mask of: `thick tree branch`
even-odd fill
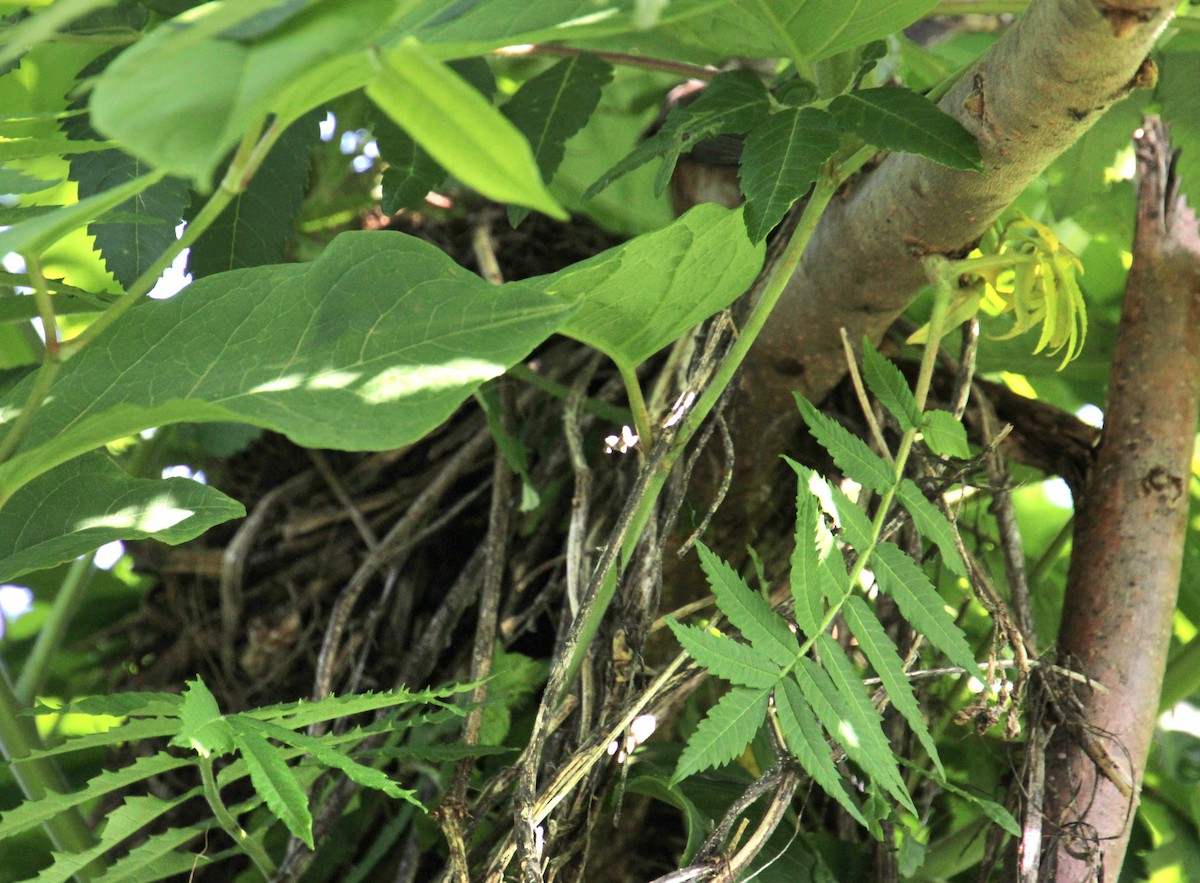
[[[865,333],[877,341],[925,282],[920,259],[929,253],[956,254],[970,247],[994,219],[1049,164],[1080,137],[1109,106],[1155,76],[1146,55],[1172,14],[1172,0],[1034,0],[1027,12],[947,94],[939,105],[963,123],[979,142],[985,166],[984,175],[952,170],[912,155],[890,155],[841,200],[835,200],[822,219],[789,288],[748,359],[743,374],[744,402],[737,416],[738,457],[745,474],[759,478],[734,484],[748,494],[751,484],[767,494],[770,483],[762,481],[800,423],[790,393],[797,388],[811,399],[820,399],[845,373],[838,328],[844,325],[855,342]],[[743,498],[729,516],[756,511],[762,500]]]
[[[1103,879],[1117,879],[1156,718],[1181,569],[1189,497],[1188,486],[1200,390],[1200,238],[1196,217],[1178,193],[1166,133],[1156,118],[1149,118],[1137,139],[1139,191],[1134,253],[1114,355],[1103,439],[1078,514],[1059,642],[1060,656],[1109,690],[1081,697],[1083,720],[1066,720],[1058,726],[1047,764],[1048,835],[1058,841],[1046,859],[1057,860],[1056,881],[1092,880],[1093,869],[1103,865]],[[1106,756],[1117,760],[1116,770],[1104,770]]]

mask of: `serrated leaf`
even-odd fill
[[[688,742],[680,757],[671,781],[672,785],[701,770],[726,764],[741,754],[764,722],[768,705],[769,688],[750,688],[734,687],[719,700],[707,713]]]
[[[796,523],[794,539],[795,543],[790,562],[790,588],[794,602],[794,615],[798,626],[805,636],[812,636],[820,632],[820,624],[824,615],[824,602],[826,594],[817,546],[817,522],[821,517],[816,499],[809,490],[803,478],[798,478]]]
[[[841,612],[860,649],[879,677],[892,704],[905,719],[942,775],[944,771],[936,746],[918,706],[910,679],[904,673],[902,660],[894,645],[874,613],[861,597],[854,595],[847,598]]]
[[[414,41],[407,40],[380,59],[374,77],[367,87],[368,96],[452,175],[490,199],[528,206],[563,221],[568,216],[545,189],[529,144],[516,128],[487,100],[446,65],[432,57]]]
[[[459,694],[472,691],[479,684],[472,682],[414,692],[404,689],[326,697],[318,701],[301,700],[253,709],[242,714],[259,720],[273,721],[291,729],[302,729],[315,723],[402,705],[422,703],[435,703]],[[459,709],[451,707],[447,711],[462,713]]]
[[[26,219],[0,233],[0,255],[12,252],[27,256],[37,256],[69,233],[92,222],[98,215],[113,209],[160,181],[164,176],[163,171],[156,171],[124,183],[112,189],[49,212]]]
[[[714,77],[693,102],[676,106],[667,116],[658,132],[638,145],[633,152],[607,171],[584,192],[583,199],[590,199],[618,178],[636,169],[657,156],[663,156],[663,163],[656,177],[655,192],[659,197],[664,192],[679,158],[708,138],[722,134],[741,134],[749,131],[769,115],[770,101],[766,88],[756,75],[744,70],[726,72]]]
[[[1008,810],[1000,804],[992,800],[980,796],[945,779],[943,775],[935,775],[926,770],[922,770],[910,763],[905,763],[911,768],[932,779],[941,787],[947,791],[977,806],[984,815],[1012,836],[1017,837],[1021,836],[1021,826]]]
[[[897,495],[901,503],[911,516],[918,531],[937,546],[947,567],[955,574],[963,577],[967,576],[966,567],[958,551],[953,526],[946,518],[938,507],[926,497],[915,483],[908,479],[903,479],[898,489]]]
[[[961,630],[947,611],[943,600],[926,575],[909,556],[892,543],[882,542],[876,548],[871,558],[870,566],[882,590],[895,600],[902,614],[909,623],[947,656],[952,663],[961,667],[969,674],[983,681],[984,677]]]
[[[793,672],[804,696],[833,739],[843,747],[849,757],[880,786],[908,810],[916,813],[899,772],[897,763],[882,729],[882,719],[867,698],[861,680],[839,646],[825,634],[817,639],[823,667],[810,658],[805,657]]]
[[[197,279],[220,272],[282,262],[287,241],[295,234],[295,220],[307,189],[310,169],[309,155],[312,147],[319,139],[319,128],[313,116],[306,116],[289,126],[272,148],[244,191],[235,197],[222,213],[190,248],[187,269]],[[206,200],[198,198],[193,210],[193,215]]]
[[[0,583],[29,572],[49,568],[86,554],[111,541],[153,538],[172,545],[196,538],[210,527],[246,514],[243,506],[215,489],[186,478],[154,479],[135,478],[116,465],[106,454],[92,452],[64,463],[21,487],[0,508]]]
[[[736,685],[757,688],[774,686],[780,676],[780,668],[771,658],[761,651],[727,637],[715,635],[710,631],[682,624],[668,616],[667,623],[685,651],[709,672]]]
[[[269,737],[292,747],[301,749],[325,767],[338,770],[348,778],[361,786],[378,790],[394,799],[403,799],[419,807],[424,808],[415,795],[415,791],[402,788],[381,771],[358,763],[344,753],[329,746],[325,741],[292,730],[267,721],[261,721],[245,715],[237,715],[234,724],[235,730],[243,734],[250,730],[262,737]]]
[[[883,492],[892,486],[895,480],[892,467],[871,451],[865,443],[834,420],[824,415],[797,393],[795,397],[802,415],[812,434],[827,451],[844,474],[861,484],[878,492]]]
[[[898,422],[904,432],[919,427],[922,421],[922,415],[906,379],[898,367],[880,354],[868,337],[863,337],[863,350],[864,378],[869,388],[879,401]]]
[[[799,648],[795,636],[781,617],[773,611],[765,599],[751,589],[732,568],[701,543],[697,543],[701,566],[713,590],[719,608],[734,626],[750,641],[751,645],[781,667],[791,665],[797,657]]]
[[[15,195],[36,193],[57,185],[61,181],[55,180],[43,180],[32,176],[20,170],[6,167],[0,167],[0,193]]]
[[[25,159],[45,157],[61,157],[95,151],[108,151],[118,146],[114,141],[73,141],[61,136],[50,138],[22,138],[0,141],[0,162],[6,162],[17,159]]]
[[[797,761],[824,792],[835,799],[850,815],[864,827],[868,826],[834,763],[819,723],[796,681],[789,678],[774,692],[777,714],[786,745]]]
[[[835,484],[827,482],[829,498],[834,503],[834,512],[830,513],[841,526],[845,543],[858,550],[865,550],[871,543],[875,532],[870,519],[859,505],[850,499],[848,495]]]
[[[170,736],[178,732],[179,724],[178,720],[153,718],[132,720],[101,732],[89,733],[69,739],[62,743],[51,747],[35,751],[23,757],[12,759],[14,764],[33,759],[48,757],[94,748],[120,744],[140,740]],[[64,709],[52,709],[56,714]]]
[[[840,131],[836,121],[825,111],[810,107],[797,108],[787,107],[778,111],[752,129],[747,138],[740,165],[741,188],[747,199],[745,218],[751,240],[758,243],[774,228],[794,202],[808,191],[819,175],[821,166],[839,147]]]
[[[439,164],[405,132],[386,118],[375,124],[375,133],[381,156],[388,164],[381,179],[382,198],[381,207],[386,214],[392,214],[403,209],[417,210],[424,204],[426,195],[444,181],[447,175],[445,169]]]
[[[839,96],[830,104],[830,111],[846,130],[853,132],[867,142],[881,148],[920,155],[951,168],[981,172],[983,168],[978,144],[961,124],[923,96],[904,88],[877,88],[857,91]]]
[[[183,694],[183,705],[180,712],[179,731],[171,740],[170,745],[192,749],[202,757],[207,758],[213,755],[220,757],[233,751],[235,733],[220,711],[216,700],[201,678],[187,682],[187,688]]]
[[[580,302],[578,309],[558,331],[603,351],[620,364],[633,368],[689,329],[731,303],[751,285],[762,264],[764,247],[749,243],[739,212],[706,203],[693,209],[666,228],[646,234],[551,275],[527,279],[524,283],[547,293]]]
[[[581,54],[562,59],[550,68],[524,83],[500,110],[530,142],[536,164],[544,181],[549,183],[561,164],[566,142],[583,128],[599,103],[602,89],[612,79],[612,66],[590,54]],[[515,226],[528,214],[528,209],[514,206],[509,209],[510,222]]]
[[[208,821],[185,827],[173,827],[161,833],[153,835],[111,864],[100,879],[107,883],[150,883],[183,875],[193,878],[197,870],[212,863],[216,860],[202,852],[190,853],[176,851],[180,847],[218,826],[214,818]]]
[[[105,771],[92,778],[84,788],[63,794],[49,794],[42,799],[27,801],[0,815],[0,839],[8,838],[46,822],[62,812],[153,776],[160,775],[182,767],[194,764],[194,759],[174,757],[164,753],[139,758],[133,763],[120,769]]]
[[[38,703],[30,713],[36,715],[45,714],[80,714],[94,716],[178,717],[183,701],[179,694],[155,692],[126,692],[109,695],[84,696],[54,708]]]
[[[965,429],[960,421],[955,419],[950,412],[934,408],[923,415],[921,430],[927,445],[935,454],[966,459],[971,456]]]
[[[292,835],[313,849],[312,818],[307,801],[307,796],[300,786],[291,770],[268,741],[255,730],[245,727],[234,727],[235,741],[242,757],[246,762],[255,791],[264,799],[271,812],[284,823]]]
[[[403,234],[378,231],[341,234],[311,263],[249,268],[198,280],[177,298],[139,303],[98,340],[67,363],[17,455],[0,467],[0,499],[59,463],[109,441],[175,422],[234,421],[282,431],[302,446],[381,451],[414,441],[448,417],[481,383],[503,372],[559,327],[574,306],[515,282],[497,288],[462,268],[435,247]],[[0,397],[0,427],[9,428],[28,395],[29,377]]]

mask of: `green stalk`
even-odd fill
[[[57,593],[50,614],[40,629],[34,647],[20,674],[15,689],[18,700],[26,705],[30,704],[42,690],[50,673],[54,658],[61,648],[65,634],[96,571],[94,562],[95,552],[73,560]]]
[[[648,450],[653,443],[654,439],[653,429],[647,407],[635,369],[630,367],[622,361],[616,363],[626,391],[627,396],[633,416],[634,425],[639,437],[641,450]]]
[[[48,758],[22,759],[43,748],[32,717],[22,716],[23,706],[12,690],[6,671],[0,668],[0,752],[9,763],[8,767],[28,801],[38,800],[52,793],[66,793],[68,789],[52,759]],[[78,807],[74,805],[42,823],[56,850],[72,853],[80,853],[95,845],[96,840]],[[94,863],[74,874],[78,880],[90,880],[100,875],[100,869]]]
[[[272,879],[276,870],[274,864],[259,842],[254,839],[245,831],[223,803],[213,772],[213,763],[210,757],[200,756],[199,763],[204,795],[218,822],[239,848],[248,856],[266,880]]]

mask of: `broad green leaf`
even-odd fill
[[[107,814],[99,840],[94,846],[79,853],[57,853],[53,865],[39,873],[35,883],[65,883],[95,860],[186,800],[196,796],[197,791],[193,790],[168,800],[150,795],[125,797],[122,804]]]
[[[909,479],[902,479],[897,495],[901,503],[911,516],[918,531],[937,546],[948,568],[957,575],[966,577],[968,573],[956,546],[954,528],[938,507],[925,496],[917,485]]]
[[[255,792],[264,799],[271,812],[284,823],[292,835],[306,844],[310,850],[314,848],[312,833],[312,816],[308,807],[307,796],[291,770],[268,741],[256,731],[247,727],[234,727],[236,744],[248,767]]]
[[[561,164],[566,142],[583,128],[599,103],[602,89],[612,79],[612,66],[592,55],[582,54],[563,59],[544,72],[524,83],[500,110],[530,142],[535,160],[543,180],[549,183]],[[510,221],[515,225],[528,214],[528,209],[513,206],[509,210]]]
[[[894,645],[874,613],[862,598],[856,595],[850,595],[841,610],[843,616],[860,649],[879,677],[892,704],[905,719],[942,775],[944,771],[936,746],[918,706],[910,679],[904,673],[902,660]]]
[[[707,713],[688,742],[679,759],[671,784],[675,784],[696,772],[728,763],[743,752],[765,720],[770,689],[734,687],[719,700]]]
[[[235,742],[235,731],[221,713],[216,700],[201,679],[187,681],[187,688],[182,695],[184,700],[179,721],[179,732],[171,739],[171,745],[195,750],[203,759],[214,755],[219,757],[232,752]]]
[[[750,588],[732,568],[701,543],[697,543],[701,566],[711,585],[719,608],[729,620],[750,642],[753,647],[781,667],[794,663],[799,649],[796,638],[783,619],[773,611],[766,600]]]
[[[953,664],[961,667],[969,674],[983,680],[984,676],[974,659],[974,655],[962,632],[946,609],[944,602],[924,572],[900,548],[889,542],[883,542],[877,546],[870,562],[870,566],[882,590],[895,600],[906,620],[931,643],[945,654]]]
[[[341,234],[313,263],[252,268],[201,279],[172,300],[140,303],[106,334],[67,363],[17,456],[0,467],[0,500],[41,472],[96,446],[153,427],[178,422],[234,421],[284,432],[300,445],[348,450],[389,449],[415,441],[448,417],[482,382],[500,374],[557,329],[574,305],[514,282],[497,288],[460,267],[437,248],[402,234],[378,231]],[[0,398],[0,427],[10,425],[28,395],[29,377]]]
[[[91,222],[99,215],[113,209],[152,186],[164,177],[164,173],[160,170],[126,182],[112,189],[23,221],[0,233],[0,255],[12,252],[28,256],[39,255],[69,233]]]
[[[830,454],[843,473],[857,482],[878,492],[886,491],[895,481],[892,467],[870,450],[866,444],[834,420],[824,415],[799,394],[795,394],[798,407],[811,433]]]
[[[729,637],[716,635],[705,629],[681,624],[668,616],[667,623],[685,651],[712,674],[737,685],[755,688],[773,686],[780,678],[780,667],[765,653],[752,646],[743,644]]]
[[[920,155],[946,166],[961,170],[982,171],[982,161],[977,143],[961,124],[923,96],[904,88],[875,88],[839,95],[830,105],[830,111],[845,128],[877,147]]]
[[[766,119],[770,108],[770,99],[765,86],[758,77],[747,71],[732,71],[716,75],[693,102],[673,107],[658,132],[638,145],[633,151],[601,176],[582,196],[585,200],[594,196],[618,178],[636,169],[657,156],[663,156],[663,163],[656,177],[655,188],[656,196],[664,192],[680,156],[689,152],[701,142],[716,135],[746,133]]]
[[[222,213],[190,248],[186,269],[197,279],[220,272],[281,262],[284,258],[285,244],[295,233],[295,222],[307,189],[310,167],[309,152],[320,136],[317,121],[309,115],[292,124],[274,145],[244,192],[235,197]],[[193,215],[206,200],[199,196],[193,210]]]
[[[334,749],[321,740],[266,721],[261,721],[245,715],[237,715],[233,725],[241,738],[252,732],[264,739],[268,737],[295,748],[300,748],[325,767],[338,770],[351,780],[361,786],[381,791],[393,799],[403,799],[423,808],[414,791],[402,788],[380,770],[357,763],[341,750]]]
[[[0,839],[5,839],[42,824],[65,810],[76,807],[153,776],[161,775],[194,763],[194,759],[175,757],[164,753],[140,757],[134,763],[117,770],[107,770],[93,777],[84,788],[63,794],[50,794],[41,799],[27,801],[0,815]]]
[[[774,694],[777,714],[787,747],[801,766],[825,793],[832,797],[857,821],[866,828],[867,824],[834,763],[821,727],[795,679],[788,678]]]
[[[785,56],[795,62],[811,62],[846,51],[901,30],[936,6],[935,0],[778,0],[730,0],[708,14],[692,18],[674,29],[682,38],[723,53],[759,57]]]
[[[848,757],[861,767],[878,786],[886,790],[900,803],[911,810],[911,800],[897,770],[897,763],[881,728],[881,719],[865,695],[863,686],[841,650],[827,635],[818,639],[823,661],[830,665],[827,656],[832,660],[832,670],[820,666],[812,658],[804,657],[793,673],[804,697],[833,740],[844,749]],[[832,652],[827,643],[832,644],[837,653]]]
[[[95,129],[118,142],[128,152],[152,164],[157,169],[192,180],[201,191],[208,190],[217,167],[236,144],[273,111],[290,121],[326,98],[307,88],[308,105],[298,107],[292,91],[313,72],[320,70],[327,80],[333,79],[324,69],[326,62],[343,62],[362,80],[362,50],[381,31],[395,11],[394,0],[328,0],[309,6],[290,20],[286,26],[247,43],[221,37],[222,31],[275,4],[257,0],[235,4],[208,4],[186,17],[186,25],[160,26],[122,53],[97,80],[89,103]],[[347,63],[352,54],[359,62],[358,69]],[[163,103],[162,95],[172,95],[172,102]]]
[[[195,538],[212,526],[246,514],[242,506],[219,491],[186,478],[155,480],[133,478],[104,454],[92,453],[66,462],[25,485],[0,507],[0,582],[75,559],[113,541],[152,538],[174,545]]]
[[[821,166],[838,148],[841,136],[836,122],[827,112],[810,107],[798,108],[787,107],[774,113],[764,122],[754,127],[747,138],[740,166],[741,188],[747,199],[745,212],[746,224],[752,241],[760,242],[783,217],[794,202],[808,191],[819,175]]]
[[[955,419],[950,412],[935,408],[925,413],[921,425],[921,430],[927,445],[935,454],[966,459],[971,456],[965,429],[960,421]]]
[[[565,221],[567,215],[546,190],[528,142],[496,108],[450,68],[427,53],[417,42],[408,40],[377,59],[375,76],[367,86],[367,95],[441,165],[467,185],[494,200],[528,206]]]
[[[864,378],[868,387],[878,400],[899,423],[903,432],[921,426],[922,415],[906,379],[901,371],[894,363],[882,356],[868,338],[863,337],[863,368]]]
[[[740,214],[710,203],[694,208],[665,229],[643,235],[554,274],[525,280],[525,284],[554,295],[579,301],[579,308],[561,328],[560,332],[605,352],[621,365],[636,366],[695,325],[730,304],[751,285],[763,262],[764,248],[750,244]]]

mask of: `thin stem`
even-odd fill
[[[33,284],[33,294],[43,329],[46,361],[56,361],[59,357],[60,335],[52,301],[43,272],[40,256],[31,258],[26,261],[27,272]]]
[[[648,450],[653,443],[654,434],[646,404],[635,369],[630,367],[622,361],[618,361],[617,366],[625,388],[632,413],[635,427],[640,440],[639,446],[641,450]]]
[[[58,359],[51,361],[47,359],[37,371],[32,388],[21,411],[14,422],[12,428],[0,443],[0,463],[4,463],[12,457],[28,430],[37,411],[47,395],[63,365]],[[4,501],[0,496],[0,504]]]
[[[259,842],[253,839],[241,826],[223,803],[213,772],[213,763],[211,758],[201,756],[199,762],[204,795],[218,822],[239,848],[250,858],[264,878],[270,881],[276,870],[274,864]]]
[[[15,688],[15,692],[20,702],[28,706],[42,690],[50,673],[54,659],[62,647],[63,639],[70,624],[96,571],[94,552],[73,560],[57,593],[49,616],[40,629],[33,650],[22,669]]]

